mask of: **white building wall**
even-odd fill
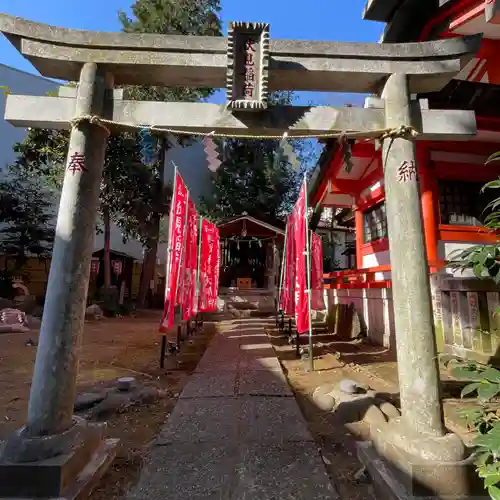
[[[193,200],[197,203],[204,197],[209,196],[212,190],[212,181],[211,172],[208,167],[207,157],[204,148],[205,147],[202,141],[194,141],[190,146],[184,147],[179,145],[169,150],[166,155],[165,162],[164,178],[167,185],[173,182],[175,166],[177,166],[179,172],[183,178]]]
[[[447,241],[440,240],[438,243],[438,259],[447,261],[456,260],[458,253],[467,249],[473,246],[477,246],[479,244],[475,242],[463,242]],[[472,270],[455,270],[448,268],[447,272],[455,277],[460,278],[471,278],[475,277],[475,276]]]
[[[166,158],[165,181],[169,183],[173,178],[174,163],[178,166],[194,199],[198,201],[201,197],[209,194],[212,186],[211,179],[202,142],[196,142],[191,146],[184,148],[179,146],[169,151]],[[46,95],[50,92],[56,93],[60,84],[52,80],[0,64],[0,86],[6,86],[11,94],[26,95]],[[7,175],[7,168],[15,162],[16,156],[12,147],[18,142],[22,142],[27,132],[25,129],[14,127],[3,119],[5,109],[6,95],[0,88],[0,169],[1,175]],[[140,242],[133,240],[123,241],[123,236],[120,230],[116,225],[112,223],[111,232],[111,250],[124,253],[141,261],[143,257],[143,248]],[[104,235],[98,231],[95,238],[94,250],[101,250],[104,245]],[[158,253],[158,264],[164,264],[166,257],[166,244],[161,244]],[[56,222],[59,198],[57,192],[54,196],[54,227]]]
[[[394,347],[394,317],[392,295],[392,289],[331,289],[327,290],[328,310],[330,314],[334,311],[337,305],[354,306],[355,310],[366,327],[368,338],[373,342],[388,348]]]
[[[58,87],[58,83],[48,79],[21,71],[2,64],[0,64],[0,86],[6,86],[12,94],[20,94],[42,96],[47,95],[48,92],[55,92]],[[16,160],[16,156],[12,148],[14,144],[23,140],[26,134],[25,129],[15,127],[4,120],[6,97],[4,90],[0,89],[0,169],[3,171]]]

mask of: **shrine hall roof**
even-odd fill
[[[481,117],[496,118],[500,117],[500,85],[495,85],[487,83],[473,82],[458,80],[451,80],[442,91],[418,95],[421,98],[425,98],[429,100],[429,105],[435,109],[456,109],[471,110],[475,111],[477,116]]]
[[[381,38],[381,42],[406,42],[419,40],[422,31],[428,22],[449,6],[454,0],[367,0],[363,12],[363,19],[368,20],[386,23],[386,27]],[[439,38],[439,26],[437,36],[431,36],[432,39]]]
[[[231,233],[240,232],[245,225],[249,236],[268,236],[270,232],[278,236],[284,236],[285,232],[282,230],[266,222],[257,219],[248,215],[241,215],[229,219],[218,225],[220,231],[223,236],[227,236]]]

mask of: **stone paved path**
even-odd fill
[[[326,473],[317,449],[264,330],[266,320],[252,319],[221,323],[220,332],[215,336],[186,387],[155,444],[143,469],[139,483],[127,497],[131,500],[284,500],[315,500],[338,499]]]

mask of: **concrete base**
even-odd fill
[[[466,457],[466,451],[459,437],[453,434],[448,434],[442,437],[418,436],[406,429],[401,419],[391,419],[390,423],[371,430],[373,445],[364,443],[358,447],[359,457],[366,467],[376,486],[380,490],[381,498],[394,499],[454,499],[489,498],[484,496],[484,489],[476,473],[472,457]]]
[[[73,500],[81,498],[86,498],[105,472],[115,457],[118,443],[118,439],[103,439],[104,426],[99,424],[88,424],[84,437],[75,442],[70,452],[48,458],[35,461],[9,461],[4,459],[0,464],[0,499],[23,499],[38,498],[49,499],[53,498]]]
[[[261,313],[275,313],[276,309],[275,299],[276,293],[274,289],[257,289],[241,290],[230,288],[221,288],[219,292],[218,303],[218,312],[253,311]]]
[[[366,470],[373,482],[376,498],[382,498],[386,500],[408,500],[412,499],[425,500],[456,500],[460,499],[477,500],[487,500],[489,497],[480,483],[479,479],[475,476],[471,478],[469,489],[473,490],[477,493],[463,494],[457,494],[450,490],[449,494],[423,491],[420,485],[415,484],[415,480],[402,471],[394,464],[380,456],[370,442],[361,442],[357,444],[358,457],[361,463],[365,466]],[[441,475],[442,484],[448,482],[446,471],[451,467],[460,467],[473,473],[474,469],[471,459],[460,463],[452,464],[438,464],[436,470],[436,475]],[[427,464],[427,467],[435,468],[436,464]]]

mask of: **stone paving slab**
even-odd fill
[[[142,470],[139,482],[126,498],[130,500],[230,500],[231,483],[234,477],[234,462],[236,450],[229,446],[222,446],[216,443],[178,443],[165,446],[157,446],[153,448]]]
[[[248,335],[247,334],[241,335],[239,337],[239,343],[242,344],[266,344],[270,347],[272,348],[272,345],[270,341],[269,343],[269,337],[264,333],[260,334]]]
[[[235,353],[235,357],[232,359],[222,359],[219,357],[208,357],[204,356],[196,368],[195,373],[216,372],[228,372],[226,371],[234,372],[238,369],[239,365],[239,357]]]
[[[212,356],[216,355],[220,356],[224,356],[227,352],[229,354],[238,352],[240,348],[240,342],[236,340],[232,342],[218,341],[215,342],[209,346],[204,355]]]
[[[263,396],[293,396],[293,394],[282,371],[270,371],[262,369],[257,371],[253,370],[245,371],[241,372],[239,382],[238,394],[242,396],[248,395]]]
[[[159,445],[173,443],[206,442],[216,442],[235,441],[238,430],[238,419],[240,404],[239,400],[232,398],[213,398],[206,399],[180,400],[175,407],[159,437],[155,444]]]
[[[191,376],[189,381],[182,392],[180,398],[190,398],[231,397],[235,395],[235,386],[237,375],[237,370],[217,371],[219,370],[207,373],[195,373]],[[215,367],[217,367],[217,362],[214,362]]]
[[[275,357],[263,358],[257,358],[250,356],[245,356],[241,358],[240,365],[240,369],[250,371],[248,370],[258,371],[262,370],[267,371],[273,371],[283,372],[279,360]]]
[[[139,483],[127,497],[131,500],[315,500],[338,499],[327,475],[315,444],[291,390],[259,320],[247,320],[233,330],[220,333],[214,338],[162,430],[142,471]]]
[[[285,397],[253,397],[243,398],[240,416],[240,439],[244,441],[251,441],[272,443],[290,441],[313,441],[307,425],[301,413],[295,398]]]
[[[245,344],[240,345],[239,349],[241,353],[247,356],[251,356],[257,358],[267,358],[275,356],[274,350],[270,344],[268,345],[260,343],[256,344]]]
[[[252,443],[245,447],[237,469],[237,481],[230,500],[331,500],[340,498],[335,492],[327,476],[316,445],[310,441],[300,443],[264,444]]]

